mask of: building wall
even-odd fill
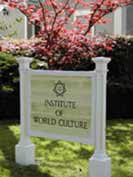
[[[9,14],[7,15],[3,15],[3,11],[0,12],[0,22],[5,28],[4,30],[0,30],[0,34],[4,36],[10,36],[14,38],[24,38],[25,34],[24,36],[25,29],[24,24],[25,23],[24,19],[24,15],[19,12],[18,10],[14,9],[9,10],[8,8],[9,12]],[[7,29],[6,27],[7,25]]]
[[[28,23],[27,24],[27,38],[29,38],[35,35],[35,31],[34,26]]]
[[[95,30],[95,34],[102,33],[106,34],[123,35],[133,35],[133,4],[130,5],[126,7],[119,8],[114,12],[108,15],[107,14],[107,18],[110,18],[111,22],[107,24],[96,25]]]
[[[101,33],[102,34],[117,34],[115,35],[128,34],[133,35],[133,17],[132,19],[133,13],[133,5],[130,5],[130,6],[122,8],[120,8],[114,13],[112,13],[106,16],[110,19],[110,23],[106,24],[100,24],[96,25],[94,29],[96,35],[97,34]],[[24,15],[19,12],[19,11],[15,9],[11,9],[9,12],[9,15],[3,15],[2,11],[1,13],[0,11],[0,23],[5,24],[3,23],[7,24],[8,28],[8,29],[2,31],[1,29],[0,31],[0,35],[7,36],[12,34],[12,37],[17,38],[26,38],[26,35],[29,39],[33,34],[34,36],[34,31],[32,26],[27,24],[27,30],[25,27],[25,19]],[[79,8],[80,10],[80,7]]]
[[[126,18],[127,22],[126,27],[126,34],[128,34],[133,35],[133,4],[131,4],[131,5],[127,7],[127,14]]]

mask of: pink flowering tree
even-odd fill
[[[62,1],[58,0],[37,0],[37,4],[35,5],[29,3],[25,3],[25,0],[10,0],[10,2],[7,0],[1,0],[1,2],[8,4],[9,7],[18,9],[24,14],[25,14],[29,22],[30,23],[40,28],[38,35],[38,37],[41,37],[42,41],[36,42],[33,46],[35,54],[40,57],[44,60],[47,60],[49,67],[57,65],[60,65],[68,63],[80,63],[82,59],[87,59],[95,55],[94,49],[99,45],[107,49],[107,50],[111,50],[112,43],[110,39],[94,38],[91,37],[91,30],[94,25],[98,23],[106,23],[108,20],[104,17],[110,13],[117,9],[118,7],[127,5],[131,1],[129,0],[90,0],[88,3],[84,0],[66,0]],[[80,18],[73,21],[71,20],[74,14],[78,8],[88,9],[88,14],[84,15]]]

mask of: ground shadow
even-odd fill
[[[1,150],[4,157],[4,159],[0,159],[0,167],[8,170],[9,172],[10,170],[10,176],[13,177],[53,177],[50,174],[43,172],[40,171],[39,166],[35,165],[26,166],[22,166],[15,163],[15,146],[18,142],[18,137],[17,139],[13,132],[9,127],[8,125],[12,125],[12,123],[4,123],[0,122],[0,152]],[[14,123],[13,124],[14,126]]]

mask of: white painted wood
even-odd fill
[[[107,69],[107,65],[110,60],[109,58],[99,57],[95,58],[93,60],[96,64],[96,76],[95,80],[96,84],[96,88],[95,97],[96,105],[95,112],[96,110],[95,117],[95,122],[96,120],[95,129],[95,151],[93,156],[91,157],[90,162],[90,177],[111,177],[111,160],[106,154],[106,145],[105,147],[106,139],[106,79]]]
[[[48,133],[44,131],[38,131],[34,130],[34,132],[31,128],[31,121],[29,118],[27,122],[28,126],[28,135],[30,136],[41,137],[45,137],[53,139],[61,139],[69,141],[78,142],[85,144],[89,144],[94,145],[95,134],[95,130],[94,128],[95,124],[94,113],[95,106],[94,93],[95,95],[94,88],[94,82],[95,72],[83,72],[77,71],[79,72],[67,71],[53,71],[49,70],[45,71],[39,70],[41,71],[35,70],[31,70],[31,75],[35,75],[40,74],[45,76],[46,75],[51,76],[49,75],[58,76],[62,76],[73,77],[71,76],[78,77],[83,77],[88,76],[88,79],[90,79],[92,83],[91,93],[91,110],[92,108],[91,115],[91,129],[89,133],[88,131],[88,137],[86,138],[79,137],[73,136],[68,136],[60,134],[56,134]],[[89,117],[88,118],[89,120]]]
[[[30,91],[30,87],[29,82],[30,84],[29,75],[29,65],[32,60],[31,58],[25,57],[21,57],[17,59],[17,60],[19,64],[20,80],[20,108],[21,114],[20,123],[20,140],[18,144],[16,145],[15,149],[15,153],[16,163],[23,164],[21,165],[26,165],[35,164],[35,148],[34,144],[31,143],[30,138],[27,134],[27,121],[29,118],[29,108],[30,102],[29,98]]]
[[[119,7],[119,8],[115,10],[114,15],[114,35],[125,35],[126,33],[126,21],[127,11],[126,13],[127,8],[125,7]]]
[[[51,75],[56,76],[54,75],[59,76],[67,76],[72,77],[72,76],[77,77],[81,76],[79,77],[85,77],[85,76],[89,77],[93,77],[95,73],[95,71],[88,71],[90,72],[86,71],[76,71],[78,72],[74,71],[64,71],[50,70],[30,70],[30,73],[33,75],[46,75],[53,76]]]

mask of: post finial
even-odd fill
[[[93,60],[96,65],[96,71],[101,72],[107,72],[107,64],[112,60],[110,58],[106,57],[94,57],[96,58],[92,58],[92,62]]]
[[[19,69],[21,70],[25,70],[29,69],[30,63],[31,63],[33,59],[30,57],[25,57],[21,56],[23,57],[18,57],[17,60],[19,64]]]

